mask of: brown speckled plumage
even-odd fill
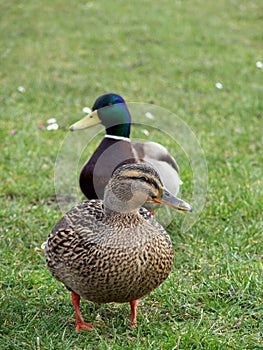
[[[56,225],[50,235],[45,247],[45,254],[48,268],[54,277],[63,283],[70,290],[77,295],[98,303],[119,302],[133,302],[147,294],[157,287],[168,277],[173,265],[173,251],[171,241],[165,230],[152,216],[147,210],[142,208],[138,209],[138,202],[151,199],[155,201],[162,198],[163,190],[159,177],[155,170],[145,164],[131,164],[122,167],[115,171],[112,178],[106,188],[104,201],[100,200],[85,201],[71,209]]]
[[[102,201],[98,200],[86,201],[70,210],[56,226],[49,237],[46,252],[46,256],[48,267],[52,274],[69,288],[88,300],[100,303],[115,302],[126,302],[141,298],[162,283],[167,277],[171,270],[173,262],[173,252],[170,239],[163,228],[152,218],[147,217],[148,212],[144,210],[143,215],[138,214],[120,215],[119,220],[113,220],[104,214]]]

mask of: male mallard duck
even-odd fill
[[[136,142],[129,140],[130,133],[131,117],[127,106],[123,98],[117,94],[110,93],[99,96],[93,106],[90,114],[70,127],[71,131],[84,129],[95,125],[101,123],[106,127],[106,135],[97,148],[91,157],[85,164],[82,169],[79,180],[80,187],[85,196],[90,199],[103,198],[104,189],[110,178],[115,168],[125,163],[149,163],[158,171],[165,186],[171,193],[177,194],[181,183],[179,176],[179,169],[175,160],[169,153],[166,148],[159,144],[154,142]]]
[[[180,211],[191,211],[190,205],[174,196],[164,189],[158,174],[153,168],[145,164],[128,164],[120,167],[115,171],[105,189],[104,200],[87,200],[74,207],[57,223],[45,244],[45,254],[47,265],[52,275],[64,284],[71,292],[76,315],[76,331],[83,329],[92,330],[92,325],[83,321],[80,311],[80,297],[99,303],[120,302],[130,302],[132,324],[136,326],[136,306],[139,299],[157,287],[168,277],[173,265],[173,251],[170,239],[165,230],[143,206],[146,201],[150,201],[170,206]]]

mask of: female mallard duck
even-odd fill
[[[131,117],[127,106],[123,98],[117,94],[109,93],[98,97],[93,106],[90,114],[70,127],[71,131],[84,129],[95,125],[101,123],[106,127],[106,135],[97,148],[91,157],[85,164],[82,169],[79,180],[80,187],[85,196],[90,199],[103,198],[104,189],[115,169],[122,164],[127,163],[141,163],[145,162],[149,163],[158,171],[165,186],[171,193],[177,194],[181,183],[179,176],[179,169],[175,160],[163,146],[154,142],[135,142],[130,140],[130,131]]]
[[[56,225],[51,233],[45,246],[45,254],[47,265],[52,275],[64,284],[71,292],[76,315],[76,331],[83,329],[92,330],[92,325],[83,321],[80,311],[80,296],[98,303],[119,302],[130,302],[131,310],[131,323],[136,326],[136,306],[139,299],[157,287],[168,277],[173,265],[173,248],[169,237],[164,229],[143,206],[146,201],[150,201],[170,206],[180,211],[191,211],[190,205],[171,194],[163,188],[159,175],[153,168],[145,164],[128,164],[120,167],[115,171],[105,189],[104,200],[87,200],[72,208]]]

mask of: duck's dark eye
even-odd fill
[[[134,180],[139,181],[137,180],[145,182],[149,182],[149,179],[147,177],[143,176],[130,176],[127,178]]]
[[[142,176],[138,178],[140,179],[139,180],[146,182],[148,182],[148,179],[146,177]]]

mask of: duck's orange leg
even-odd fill
[[[138,304],[138,300],[135,300],[130,302],[131,313],[130,320],[133,326],[137,327],[136,316],[136,309]]]
[[[72,298],[72,302],[75,310],[76,316],[76,331],[78,332],[82,330],[83,329],[88,330],[92,330],[93,328],[92,324],[86,323],[82,317],[80,310],[80,296],[76,293],[72,291],[72,295],[71,293]]]

